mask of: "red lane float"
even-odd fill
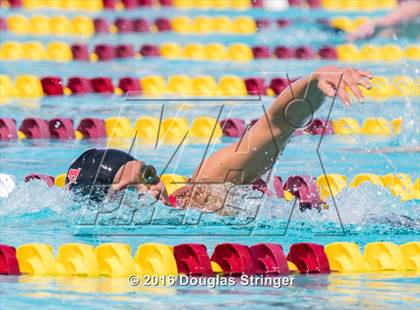
[[[112,79],[107,77],[96,77],[98,78],[93,78],[91,81],[93,92],[103,94],[113,94],[114,92],[114,88],[112,83]]]
[[[138,5],[144,7],[149,7],[153,6],[153,0],[138,0]]]
[[[116,47],[115,52],[116,58],[133,58],[135,55],[133,45],[129,44],[121,44]]]
[[[114,22],[115,25],[117,29],[118,33],[128,33],[133,32],[134,28],[133,21],[129,19],[125,18],[117,18]]]
[[[312,243],[298,243],[291,245],[287,260],[295,264],[298,269],[300,273],[330,273],[330,269],[328,259],[324,251],[324,246]]]
[[[302,5],[303,4],[303,0],[288,0],[289,6],[294,7],[298,7]]]
[[[10,7],[13,8],[18,8],[22,7],[22,4],[23,0],[9,0]]]
[[[143,45],[140,49],[140,54],[144,57],[156,57],[160,56],[160,51],[158,46],[157,45],[153,45],[147,44],[145,45]]]
[[[79,61],[88,61],[90,60],[88,46],[85,44],[74,44],[71,46],[71,50],[73,55],[73,59]]]
[[[172,30],[172,28],[171,23],[169,19],[165,18],[161,17],[163,18],[157,18],[155,21],[155,26],[156,26],[158,31],[161,32],[167,32]]]
[[[286,27],[292,24],[292,21],[288,19],[280,19],[276,20],[276,25],[280,28]]]
[[[93,20],[95,29],[95,33],[109,33],[110,27],[109,23],[108,23],[107,19],[100,17],[98,18],[96,18]]]
[[[271,26],[271,22],[270,20],[265,18],[260,18],[262,19],[257,19],[255,20],[257,31],[259,31],[270,27]]]
[[[255,269],[253,265],[253,259],[249,247],[245,245],[234,243],[225,243],[216,245],[211,260],[219,264],[223,271],[224,275],[229,276],[239,276],[243,274],[251,275],[255,273]]]
[[[135,91],[140,92],[141,90],[141,88],[139,80],[134,78],[126,77],[124,77],[119,80],[119,82],[118,87],[125,93],[129,92],[130,91]]]
[[[139,4],[137,0],[121,0],[121,1],[123,4],[125,9],[133,9],[139,6]]]
[[[0,274],[13,275],[18,275],[20,274],[18,261],[17,260],[16,253],[16,249],[13,247],[8,245],[2,244],[0,244]]]
[[[322,0],[307,0],[308,2],[309,7],[313,9],[316,8],[321,8],[322,6]]]
[[[326,134],[328,135],[333,134],[333,130],[331,121],[324,120],[320,119],[314,119],[309,126],[303,130],[313,135],[321,135]]]
[[[18,139],[18,137],[16,125],[16,120],[15,120],[11,118],[0,118],[0,140],[3,141],[14,140]]]
[[[326,203],[321,200],[317,187],[316,182],[316,178],[311,176],[290,176],[284,185],[284,190],[289,191],[292,195],[298,199],[299,203],[299,209],[302,211],[313,208],[319,209]]]
[[[334,60],[338,58],[337,52],[335,48],[330,46],[322,46],[318,51],[318,55],[323,59]]]
[[[311,48],[306,46],[302,46],[295,49],[295,55],[294,53],[295,58],[300,59],[312,59],[314,56],[314,54]]]
[[[220,125],[222,129],[223,133],[224,136],[233,137],[240,137],[242,136],[246,129],[245,127],[245,123],[243,119],[233,118],[229,118],[220,121]]]
[[[293,48],[285,46],[276,46],[274,50],[274,56],[275,54],[276,58],[283,59],[288,59],[293,58],[295,54],[295,50]]]
[[[75,139],[75,131],[73,125],[73,120],[68,118],[52,118],[48,123],[50,134],[52,138],[64,140]]]
[[[89,139],[93,139],[106,138],[106,132],[104,122],[104,120],[95,118],[85,118],[81,120],[77,129],[79,131],[83,134],[83,137]]]
[[[145,32],[150,32],[151,27],[147,19],[143,18],[137,18],[133,20],[133,30],[138,33]]]
[[[96,45],[94,49],[94,53],[98,56],[98,60],[103,61],[110,61],[114,59],[116,55],[115,54],[115,49],[112,45],[106,44],[98,44],[100,45]]]
[[[195,276],[212,276],[213,272],[209,256],[208,256],[206,247],[202,244],[195,244],[189,243],[187,244],[181,244],[174,247],[174,255],[177,265],[178,271],[183,274]]]
[[[106,9],[110,9],[114,10],[116,7],[117,0],[103,0],[103,7]]]
[[[0,31],[2,31],[7,29],[7,25],[5,19],[1,17],[0,18]]]
[[[287,79],[285,78],[273,78],[270,83],[269,88],[276,94],[274,95],[278,95],[285,89],[289,86],[289,83]]]
[[[244,80],[244,81],[247,91],[249,95],[256,95],[265,96],[266,94],[266,88],[264,84],[265,84],[263,78],[248,78]]]
[[[273,187],[276,193],[276,195],[277,197],[282,199],[285,198],[284,188],[282,178],[279,176],[274,176],[273,179]]]
[[[173,5],[172,0],[159,0],[159,4],[162,6],[164,6],[168,7]],[[146,0],[149,1],[153,1],[151,0]],[[141,0],[139,1],[143,1],[145,0]]]
[[[255,190],[262,192],[264,194],[269,195],[267,196],[272,196],[272,192],[270,191],[268,186],[266,182],[260,178],[259,177],[252,185],[252,189]]]
[[[86,78],[82,77],[70,77],[68,81],[67,86],[71,91],[73,94],[77,94],[79,95],[88,93],[92,92],[92,85],[90,80]]]
[[[45,77],[40,80],[43,90],[44,94],[51,96],[60,96],[64,95],[63,87],[61,78],[59,77],[53,76],[51,77]]]
[[[39,118],[28,118],[24,119],[19,129],[20,131],[24,133],[27,139],[49,139],[50,137],[50,133],[48,123],[46,120]]]
[[[270,50],[268,46],[256,46],[252,48],[252,51],[255,59],[267,59],[271,58],[271,54]]]
[[[24,181],[24,182],[28,182],[32,180],[40,180],[46,183],[49,187],[53,187],[55,178],[54,177],[42,174],[33,174],[25,176]]]
[[[286,257],[284,253],[281,245],[272,243],[260,243],[262,244],[257,244],[250,247],[251,255],[253,259],[254,269],[254,273],[262,275],[276,275],[280,274],[285,275],[290,274],[290,273]]]

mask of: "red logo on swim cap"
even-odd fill
[[[67,175],[69,180],[69,184],[76,183],[76,181],[81,170],[81,168],[77,168],[79,169],[71,169],[68,171],[68,175]]]

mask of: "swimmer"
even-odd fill
[[[229,183],[237,185],[250,184],[263,175],[273,167],[280,153],[286,145],[298,126],[305,124],[320,107],[326,96],[331,97],[338,96],[346,106],[350,104],[350,98],[345,89],[350,90],[361,104],[365,100],[360,87],[370,89],[371,85],[369,81],[373,75],[369,72],[353,68],[345,68],[333,66],[324,66],[311,75],[298,80],[276,98],[265,114],[243,135],[242,139],[223,148],[213,153],[201,163],[194,173],[189,183],[194,185],[187,185],[173,193],[169,199],[164,185],[159,178],[155,168],[151,165],[135,158],[129,154],[122,151],[112,149],[104,150],[90,149],[84,153],[72,163],[68,171],[66,180],[67,188],[73,191],[80,191],[84,194],[92,194],[92,185],[101,185],[100,193],[108,196],[128,188],[133,188],[142,193],[148,193],[165,204],[174,204],[178,207],[194,206],[207,210],[213,209],[223,203],[220,193],[216,196],[212,191],[212,187],[207,185],[216,183],[221,184]]]
[[[398,36],[411,37],[418,39],[419,35],[418,26],[420,15],[420,1],[416,0],[410,0],[402,2],[397,8],[386,15],[368,21],[360,26],[352,32],[348,34],[347,39],[351,41],[363,39],[371,37],[380,31],[382,36],[391,36],[397,32]]]

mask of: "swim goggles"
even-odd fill
[[[143,166],[140,171],[140,183],[142,184],[149,185],[153,185],[158,183],[159,179],[157,175],[156,169],[151,165],[143,165]]]

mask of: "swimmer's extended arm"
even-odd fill
[[[348,95],[345,91],[345,87],[348,87],[359,101],[363,102],[363,95],[359,87],[371,88],[368,79],[372,78],[370,73],[356,69],[328,66],[320,69],[310,76],[298,80],[280,94],[266,112],[255,124],[251,129],[247,131],[241,140],[215,152],[202,163],[193,176],[192,182],[207,182],[212,183],[231,182],[237,184],[246,184],[253,181],[272,168],[280,153],[290,139],[298,124],[304,124],[306,119],[310,118],[313,112],[317,111],[326,96],[333,97],[336,93],[347,106],[350,102]]]
[[[420,1],[416,0],[413,0],[400,4],[396,9],[392,11],[388,14],[379,18],[370,20],[360,26],[355,30],[348,35],[348,40],[355,40],[367,38],[373,35],[378,28],[386,28],[401,24],[405,22],[408,22],[416,18],[420,15]]]

